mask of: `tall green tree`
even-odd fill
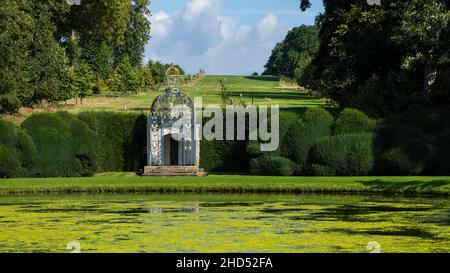
[[[141,66],[142,64],[144,50],[146,45],[150,38],[150,23],[148,19],[150,16],[149,4],[149,0],[132,0],[129,17],[128,27],[124,35],[124,43],[117,46],[115,50],[116,59],[120,60],[123,56],[127,55],[129,57],[131,65],[136,66]]]
[[[24,103],[28,103],[31,96],[29,80],[30,59],[29,52],[29,45],[33,38],[34,21],[30,13],[31,9],[31,3],[27,0],[3,0],[0,5],[0,113],[11,112],[16,112],[19,107]]]
[[[52,104],[62,101],[67,98],[66,94],[61,95],[61,91],[66,87],[64,80],[70,77],[68,67],[68,60],[65,51],[54,37],[55,31],[55,27],[51,20],[52,15],[48,6],[35,3],[33,9],[35,24],[34,36],[31,45],[32,71],[32,77],[31,81],[33,88],[32,103],[38,103],[45,102]]]
[[[306,62],[310,62],[312,58],[319,48],[319,39],[318,34],[319,30],[319,26],[308,26],[304,25],[299,27],[296,27],[289,31],[283,42],[277,44],[274,49],[265,67],[266,69],[264,74],[271,75],[284,76],[294,78],[295,74],[295,70],[299,68],[299,66],[304,66]]]
[[[448,54],[448,45],[443,44],[443,40],[442,35],[449,29],[450,11],[446,5],[449,1],[433,0],[411,0],[398,3],[401,7],[401,12],[400,25],[397,29],[393,38],[399,42],[408,45],[408,53],[403,57],[407,67],[413,61],[418,61],[423,64],[424,76],[424,83],[423,88],[426,93],[430,93],[436,80],[438,71],[437,66],[439,61],[443,61],[441,58],[443,54]]]
[[[318,52],[312,61],[315,86],[323,95],[335,101],[342,107],[356,107],[376,117],[402,111],[412,104],[431,104],[438,101],[448,101],[442,90],[438,90],[441,98],[432,98],[428,93],[434,85],[446,90],[445,77],[435,77],[441,74],[448,75],[449,51],[448,37],[449,33],[448,20],[449,2],[442,0],[421,1],[417,0],[383,0],[381,5],[369,6],[365,0],[338,1],[332,0],[323,0],[325,11],[320,20],[321,29],[319,34],[320,44]],[[305,0],[301,0],[301,9],[308,8],[311,3]]]

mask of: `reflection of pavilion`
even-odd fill
[[[179,79],[179,75],[176,74],[177,70],[173,67],[168,69],[166,74],[171,73],[168,77],[168,86],[163,93],[154,100],[147,121],[147,165],[144,169],[144,175],[157,176],[200,176],[205,174],[199,167],[200,141],[195,139],[195,131],[199,132],[200,128],[195,118],[195,108],[192,99],[178,89]],[[183,118],[182,126],[173,126],[175,122]],[[172,117],[172,110],[177,106],[178,114]]]

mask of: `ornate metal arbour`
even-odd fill
[[[158,166],[171,165],[170,161],[164,156],[169,148],[165,142],[165,137],[177,135],[180,139],[177,142],[178,165],[182,165],[186,166],[193,165],[198,165],[199,145],[199,141],[195,141],[194,135],[196,128],[195,111],[193,101],[185,94],[181,92],[178,88],[172,87],[167,87],[164,92],[154,100],[149,113],[147,125],[147,144],[148,166]],[[172,109],[176,106],[182,106],[182,112],[175,116],[172,116]],[[177,129],[173,126],[176,121],[184,117],[185,123]]]

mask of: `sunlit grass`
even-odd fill
[[[241,103],[241,93],[242,95],[242,102],[248,105],[252,104],[257,105],[278,105],[283,108],[299,108],[320,107],[326,105],[325,100],[312,97],[306,91],[296,88],[280,86],[278,77],[266,76],[247,77],[245,76],[205,76],[197,80],[181,85],[182,91],[186,93],[191,97],[201,97],[204,104],[216,104],[221,105],[222,103],[218,82],[220,78],[225,78],[228,90],[232,94],[233,103],[237,104]],[[19,125],[26,117],[33,113],[45,111],[65,111],[76,113],[83,111],[119,111],[123,112],[132,111],[148,111],[154,99],[161,94],[162,90],[154,91],[141,92],[137,94],[123,96],[117,93],[117,96],[107,97],[104,95],[94,96],[85,98],[82,103],[73,99],[55,106],[46,109],[36,106],[34,109],[22,108],[17,115],[3,117]]]
[[[200,193],[204,192],[249,193],[286,193],[311,192],[373,193],[410,194],[427,194],[450,195],[450,177],[271,177],[240,175],[210,175],[206,177],[141,177],[131,173],[105,173],[94,177],[80,178],[34,178],[0,179],[0,193],[41,193],[57,192],[61,193],[80,192],[102,193],[107,192],[195,192]]]

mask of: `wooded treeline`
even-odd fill
[[[164,71],[171,64],[163,64],[159,62],[151,62],[143,67],[143,57],[145,45],[149,42],[151,29],[150,22],[149,0],[83,0],[80,5],[69,5],[65,0],[47,0],[43,1],[23,0],[1,0],[0,5],[0,113],[13,113],[23,106],[31,106],[43,103],[51,105],[73,98],[82,99],[88,95],[105,92],[132,92],[164,81]]]
[[[373,116],[383,116],[403,111],[410,106],[417,104],[432,107],[450,104],[448,93],[450,77],[449,65],[450,61],[450,29],[449,25],[450,15],[450,2],[446,0],[382,0],[380,5],[368,5],[367,0],[323,0],[325,11],[316,18],[316,27],[320,29],[318,33],[319,46],[317,52],[310,58],[311,62],[305,65],[308,60],[309,48],[314,48],[316,41],[310,38],[312,32],[294,30],[289,33],[284,42],[276,47],[267,65],[267,72],[295,78],[299,84],[310,88],[331,99],[342,108],[349,107],[356,107]],[[282,67],[277,67],[274,73],[271,69],[275,59],[288,59],[280,63]],[[301,7],[304,11],[311,5],[309,0],[301,0]],[[293,38],[292,32],[296,32],[304,38]],[[297,64],[294,70],[292,63],[297,55]]]

